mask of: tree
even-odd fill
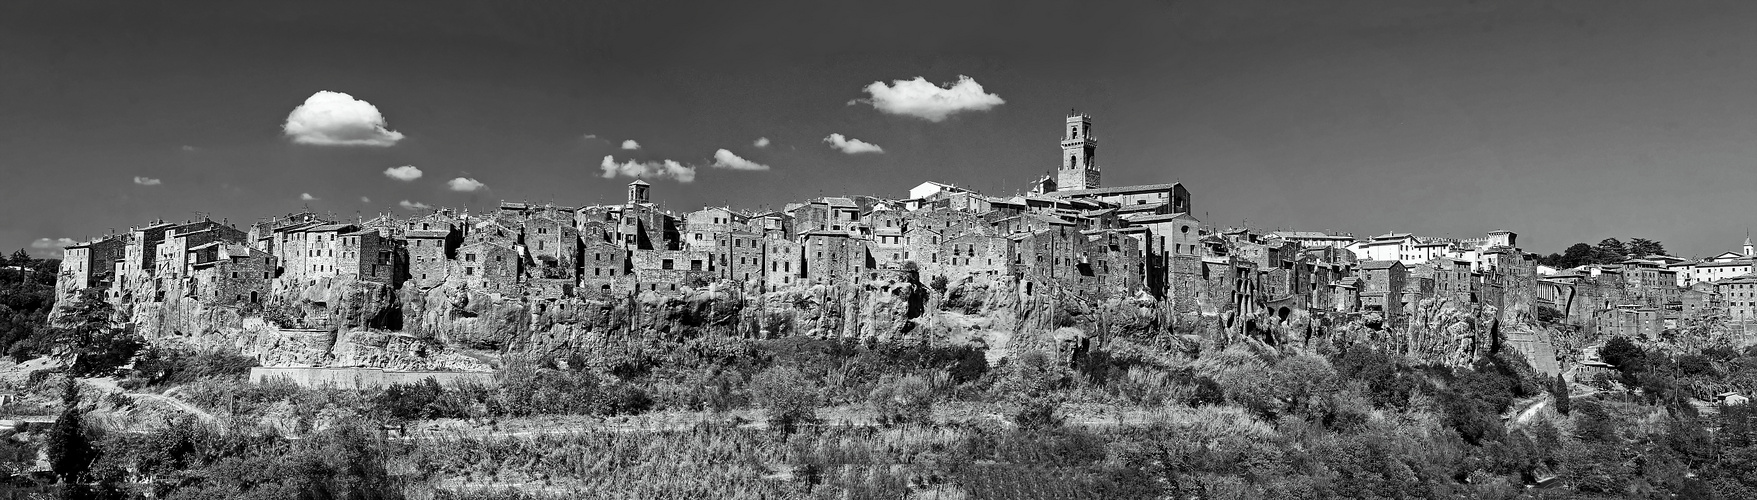
[[[127,362],[140,350],[144,343],[130,326],[116,326],[114,307],[105,300],[101,289],[89,288],[81,291],[74,303],[62,307],[62,315],[52,333],[56,344],[68,348],[76,358],[69,374],[76,376],[106,375]]]
[[[1595,249],[1595,259],[1593,263],[1604,264],[1609,264],[1619,262],[1625,259],[1629,254],[1629,249],[1624,243],[1615,238],[1606,238],[1600,242]]]
[[[1666,255],[1666,251],[1661,242],[1642,238],[1632,238],[1627,247],[1629,255],[1639,257],[1655,255]]]
[[[1066,377],[1065,368],[1059,365],[1042,351],[1033,350],[1022,354],[1010,364],[1012,369],[1007,378],[993,388],[1019,409],[1013,417],[1016,424],[1025,428],[1050,428],[1060,426],[1062,421],[1058,411],[1064,397],[1058,390]]]
[[[80,393],[78,382],[72,378],[68,378],[64,385],[63,398],[63,411],[50,429],[45,445],[51,469],[63,482],[77,481],[82,474],[87,471],[95,456],[94,450],[84,433],[82,418],[82,412],[79,407]]]
[[[788,433],[793,432],[799,424],[811,423],[817,421],[816,410],[819,400],[819,396],[814,382],[810,380],[799,370],[791,366],[782,365],[772,367],[761,372],[751,379],[751,389],[754,403],[764,408],[770,424]]]
[[[1558,373],[1555,381],[1552,387],[1552,393],[1556,401],[1555,410],[1562,415],[1568,415],[1571,410],[1570,390],[1562,374]]]
[[[1645,367],[1645,362],[1646,353],[1642,348],[1626,338],[1620,336],[1609,339],[1599,351],[1600,358],[1605,362],[1614,366],[1620,371],[1627,373],[1642,371]]]
[[[916,422],[925,422],[930,419],[933,401],[933,394],[927,382],[918,376],[910,375],[895,380],[890,383],[882,384],[870,394],[869,398],[880,424],[887,425]]]
[[[1593,247],[1585,243],[1577,243],[1564,250],[1559,267],[1566,268],[1570,268],[1593,263],[1596,257],[1596,252]]]

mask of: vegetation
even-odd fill
[[[1593,264],[1614,264],[1632,258],[1660,255],[1668,255],[1661,241],[1638,238],[1633,238],[1627,243],[1615,238],[1608,238],[1595,245],[1577,243],[1565,249],[1563,253],[1553,253],[1547,256],[1540,256],[1537,261],[1538,264],[1561,269]]]
[[[59,416],[51,425],[0,434],[0,470],[8,487],[32,487],[71,498],[715,498],[735,494],[745,498],[1292,498],[1757,497],[1757,406],[1720,406],[1713,394],[1757,392],[1757,351],[1708,340],[1651,344],[1624,338],[1607,338],[1597,352],[1616,372],[1595,382],[1537,373],[1514,352],[1488,352],[1464,367],[1439,366],[1341,336],[1282,346],[1204,338],[1169,348],[1112,339],[1078,352],[1020,341],[993,367],[982,348],[844,339],[643,339],[596,352],[508,361],[493,385],[419,383],[368,390],[303,388],[286,381],[246,382],[253,359],[235,354],[142,346],[97,295],[86,294],[66,305],[52,328],[42,307],[23,315],[44,323],[2,340],[15,356],[61,351],[78,356],[65,375],[115,377],[121,392],[60,377],[26,389],[40,398],[6,407]],[[39,284],[17,271],[10,285],[0,280],[0,313]],[[32,476],[39,449],[51,474]]]

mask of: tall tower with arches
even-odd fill
[[[1057,176],[1057,190],[1077,190],[1100,188],[1100,169],[1096,162],[1097,141],[1092,134],[1092,121],[1089,115],[1070,110],[1064,129],[1064,136],[1061,142],[1062,156],[1062,163]]]

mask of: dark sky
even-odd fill
[[[309,207],[349,218],[398,209],[400,201],[486,210],[502,199],[584,204],[619,200],[628,178],[603,179],[602,158],[695,166],[694,182],[655,179],[655,196],[676,210],[718,203],[753,208],[837,193],[900,196],[916,182],[935,179],[1008,196],[1057,163],[1060,123],[1069,107],[1093,114],[1106,185],[1182,181],[1193,193],[1196,216],[1219,225],[1465,237],[1500,227],[1517,231],[1526,250],[1549,253],[1576,241],[1637,237],[1660,239],[1679,255],[1714,254],[1742,241],[1757,201],[1757,2],[1312,1],[1008,2],[990,2],[320,2],[0,2],[0,248],[27,247],[41,239],[83,238],[157,218],[183,220],[199,211],[241,222]],[[327,89],[374,105],[402,139],[389,147],[300,144],[282,130],[294,108]],[[859,100],[872,82],[914,79],[949,84],[965,74],[1005,103],[936,121],[882,112]],[[822,140],[833,132],[881,146],[883,154],[843,154]],[[718,149],[773,168],[762,171],[711,168]],[[391,180],[383,171],[407,164],[424,172],[414,181]],[[473,192],[452,191],[446,182],[461,176],[487,185]]]

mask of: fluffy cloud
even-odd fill
[[[459,177],[448,181],[447,185],[452,191],[468,192],[472,192],[484,189],[488,186],[474,179]]]
[[[968,111],[984,111],[1004,103],[998,95],[985,92],[980,84],[969,77],[960,75],[958,82],[942,87],[932,83],[921,77],[910,80],[894,80],[890,86],[881,81],[872,83],[864,89],[871,98],[850,100],[849,105],[865,102],[884,113],[911,116],[935,122],[942,121],[952,114]]]
[[[883,153],[882,148],[877,145],[851,138],[847,138],[838,133],[834,133],[824,138],[824,142],[830,143],[835,149],[847,154],[876,153]]]
[[[31,242],[31,254],[41,257],[52,257],[59,258],[64,247],[73,245],[77,243],[74,239],[68,238],[40,238]]]
[[[582,139],[596,139],[599,137],[595,134],[586,134],[582,136]]]
[[[317,145],[371,146],[388,147],[403,139],[403,134],[388,129],[385,118],[375,106],[344,93],[319,90],[289,114],[283,128],[287,136],[291,137],[295,143]]]
[[[362,196],[360,199],[362,203],[370,203],[371,201],[369,197]]]
[[[738,170],[770,170],[769,166],[744,159],[725,149],[718,149],[714,156],[715,161],[711,166],[715,168],[720,168]]]
[[[642,147],[635,141],[630,139],[622,142],[621,148],[625,150],[637,150]]]
[[[765,137],[761,137],[754,141],[753,145],[758,148],[764,148],[768,147],[771,143],[770,139]]]
[[[135,184],[145,186],[154,186],[161,185],[162,183],[161,179],[139,176],[135,176],[133,180]]]
[[[433,208],[425,203],[416,202],[412,202],[408,200],[403,200],[398,203],[403,208],[409,210],[425,210]]]
[[[411,165],[402,166],[389,168],[384,171],[384,175],[397,180],[406,181],[412,181],[421,177],[424,173],[418,168]]]
[[[315,201],[319,199],[308,193],[301,193],[300,199],[304,201]]]
[[[695,169],[672,160],[665,160],[658,162],[639,162],[631,159],[623,163],[617,163],[611,155],[606,155],[602,161],[600,167],[603,171],[602,178],[614,178],[620,176],[639,178],[670,178],[682,183],[693,182],[695,175]]]

